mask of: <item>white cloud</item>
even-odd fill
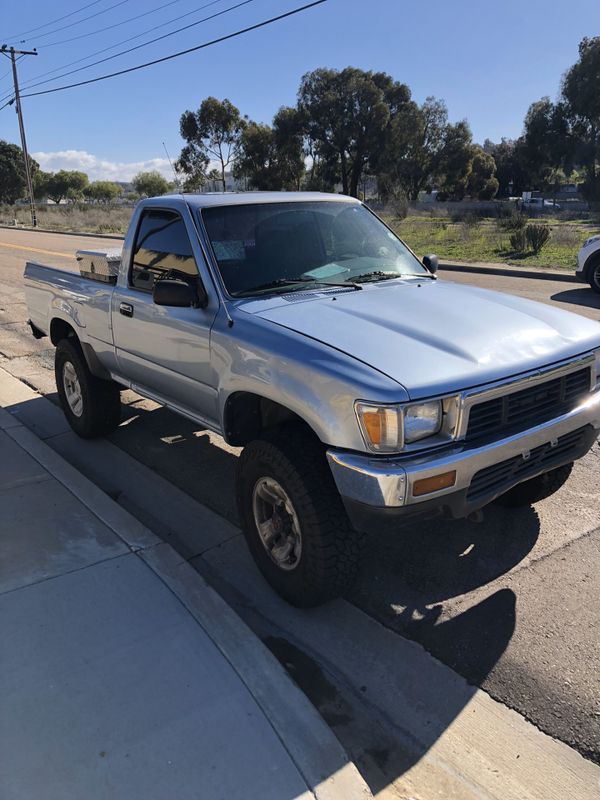
[[[50,172],[55,172],[59,170],[79,170],[85,172],[91,180],[103,180],[130,181],[138,172],[156,170],[169,180],[173,180],[173,174],[168,158],[156,158],[135,162],[117,162],[102,159],[85,151],[77,150],[63,150],[65,151],[31,153],[32,157],[39,163],[42,170]]]

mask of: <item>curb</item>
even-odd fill
[[[283,669],[277,660],[225,601],[169,544],[165,543],[72,466],[20,422],[15,415],[0,406],[0,429],[28,453],[121,539],[171,591],[206,633],[233,668],[269,721],[316,800],[367,800],[373,795],[335,736],[314,707]],[[0,368],[0,383],[22,384],[19,380]]]
[[[16,226],[0,224],[0,229],[4,229],[16,231],[23,231],[37,233],[43,233],[92,238],[124,240],[124,236],[117,234],[108,234],[84,232],[55,230],[51,229],[36,228],[25,226]]]
[[[541,268],[538,270],[527,270],[516,267],[507,266],[503,267],[484,266],[476,263],[472,264],[460,264],[445,262],[440,262],[439,268],[443,270],[467,273],[488,274],[509,277],[521,277],[531,279],[536,279],[558,281],[580,284],[580,281],[573,275],[567,274],[557,271],[548,271]]]

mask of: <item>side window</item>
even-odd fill
[[[177,277],[194,278],[199,274],[193,255],[190,241],[183,220],[177,213],[164,210],[150,210],[143,213],[134,245],[132,264],[130,274],[130,285],[138,289],[152,291],[155,281],[169,272]]]

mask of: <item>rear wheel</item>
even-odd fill
[[[291,425],[252,442],[245,448],[238,462],[237,485],[238,509],[248,547],[263,576],[282,597],[295,606],[308,607],[319,605],[342,594],[353,582],[357,573],[364,535],[356,532],[351,526],[326,461],[323,447],[304,426]]]
[[[497,498],[494,502],[499,505],[510,508],[515,508],[530,505],[546,498],[557,492],[564,484],[570,476],[573,466],[572,462],[530,479],[516,486]]]
[[[55,354],[55,378],[60,401],[67,420],[74,431],[83,438],[92,438],[108,434],[118,426],[121,416],[120,389],[116,383],[97,378],[90,372],[78,342],[71,337],[58,342]]]

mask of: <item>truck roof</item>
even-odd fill
[[[360,203],[357,199],[346,195],[317,192],[264,192],[253,191],[249,192],[215,192],[199,194],[185,193],[172,193],[162,197],[150,198],[143,203],[160,205],[165,196],[172,198],[184,198],[188,205],[198,208],[205,208],[218,206],[241,205],[264,203],[275,203],[317,201],[344,202]]]

